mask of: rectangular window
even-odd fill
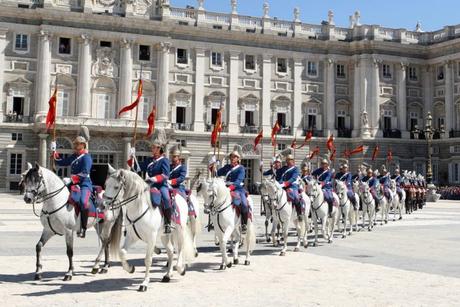
[[[315,128],[316,130],[316,119],[317,119],[316,115],[310,114],[308,116],[308,129],[314,130]]]
[[[445,124],[444,123],[444,117],[439,117],[437,123],[438,124],[437,129],[441,129],[442,126],[443,128]]]
[[[139,60],[142,61],[150,61],[150,46],[146,45],[139,45]]]
[[[384,116],[384,130],[390,130],[392,129],[391,122],[391,117],[387,116]]]
[[[13,99],[13,115],[22,116],[23,116],[24,112],[24,97],[20,97],[14,96]]]
[[[106,94],[98,94],[97,97],[97,105],[96,118],[103,119],[109,119],[111,114],[110,113],[110,96]]]
[[[20,175],[22,172],[22,158],[23,158],[22,154],[18,153],[11,153],[10,156],[10,170],[9,174],[12,175]]]
[[[318,75],[317,64],[318,63],[314,62],[308,61],[307,66],[307,72],[308,76],[312,76],[316,77]]]
[[[286,149],[286,144],[280,143],[277,144],[278,150],[282,150]]]
[[[151,111],[150,103],[150,99],[146,97],[141,97],[141,101],[140,102],[142,106],[142,109],[141,118],[143,121],[147,121],[149,115],[152,110]]]
[[[182,64],[187,65],[188,63],[188,54],[186,49],[178,48],[177,51],[177,64]]]
[[[216,124],[217,114],[219,110],[218,108],[212,108],[211,113],[211,122],[214,127],[215,122]]]
[[[112,47],[112,42],[110,41],[100,41],[100,47],[112,48],[110,47]]]
[[[438,66],[437,71],[437,80],[439,81],[444,80],[444,66]]]
[[[341,64],[337,64],[336,68],[336,72],[337,78],[346,78],[345,67],[345,65]]]
[[[59,54],[71,54],[71,39],[69,38],[60,37],[59,40],[59,46],[58,50]]]
[[[28,49],[28,35],[26,34],[16,34],[15,43],[15,50],[23,51],[27,51]]]
[[[418,80],[417,71],[416,67],[409,67],[409,80],[412,81],[416,81]]]
[[[177,106],[176,109],[176,123],[181,124],[185,124],[186,122],[186,108],[184,107]]]
[[[253,55],[245,55],[245,68],[246,70],[250,70],[254,71],[256,68],[255,60],[255,56]]]
[[[12,135],[11,140],[14,141],[22,141],[23,138],[23,134],[21,133],[12,133]]]
[[[384,78],[388,78],[388,79],[392,78],[391,66],[388,64],[383,64],[382,67],[382,74]]]
[[[277,118],[278,122],[282,128],[286,127],[286,113],[277,113]]]
[[[58,91],[57,96],[57,116],[68,116],[69,104],[69,96],[70,96],[68,91]]]
[[[287,73],[287,59],[283,58],[278,58],[277,61],[277,72],[280,73]]]
[[[254,111],[245,111],[245,125],[248,126],[252,126],[256,125],[254,123]]]
[[[212,66],[219,67],[223,67],[222,54],[218,52],[212,52],[211,55],[211,60]]]

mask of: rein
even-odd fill
[[[33,191],[31,192],[34,196],[34,201],[32,202],[32,206],[33,212],[35,216],[40,218],[41,216],[36,213],[35,206],[36,202],[38,204],[46,202],[48,200],[53,198],[59,194],[66,186],[64,183],[63,186],[60,188],[52,192],[42,195],[43,192],[37,192]],[[41,186],[43,186],[46,190],[46,186],[43,178],[40,174],[40,180],[39,184],[37,188],[37,191],[39,191]],[[45,213],[46,211],[41,210],[43,211],[41,212],[46,214],[51,215],[63,208],[67,203],[67,201],[63,206],[56,210],[52,211],[52,213]],[[57,234],[52,228],[48,216],[48,223],[50,224],[50,228]]]

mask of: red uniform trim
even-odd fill
[[[79,183],[80,181],[80,177],[77,175],[72,175],[71,178],[72,183],[75,184]]]
[[[230,191],[234,191],[235,190],[235,186],[234,185],[230,185],[229,187]]]
[[[172,179],[171,182],[172,185],[176,185],[177,183],[177,179]]]
[[[162,183],[164,178],[162,175],[157,175],[155,176],[157,183]]]

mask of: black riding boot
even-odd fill
[[[333,209],[333,203],[329,203],[328,201],[328,216],[330,217],[332,213]]]
[[[248,212],[241,212],[241,226],[242,234],[245,234],[247,230],[248,216]]]
[[[78,235],[81,238],[85,238],[86,234],[87,225],[88,219],[88,211],[86,210],[81,210],[80,214],[81,220],[80,231]]]
[[[164,209],[164,233],[167,234],[171,233],[171,225],[172,209],[170,208],[166,209]]]

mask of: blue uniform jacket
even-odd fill
[[[220,168],[217,172],[217,176],[222,177],[220,176],[225,176],[226,185],[231,188],[229,189],[232,190],[243,190],[244,188],[245,170],[244,166],[239,164],[235,166],[230,165],[232,164],[228,164]]]
[[[275,180],[280,183],[281,183],[281,177],[282,173],[280,171],[282,168],[278,169],[275,169]],[[264,172],[263,171],[263,176],[268,176],[273,175],[273,169],[270,169],[268,170]]]
[[[383,177],[383,175],[379,177],[379,181],[381,185],[382,184],[385,188],[389,188],[390,186],[390,176],[388,175],[384,175]]]
[[[175,166],[171,165],[170,168],[171,169],[169,178],[171,181],[171,186],[175,189],[177,189],[185,193],[185,184],[184,184],[186,177],[187,172],[186,167],[185,165],[179,164]]]
[[[312,176],[317,178],[317,180],[323,184],[323,189],[332,190],[332,172],[329,170],[325,170],[322,168],[317,168],[312,174]]]
[[[294,189],[298,189],[298,187],[299,169],[295,166],[285,166],[278,170],[280,171],[277,172],[281,173],[281,183],[283,183],[285,187],[291,188]]]
[[[401,175],[395,175],[390,179],[394,179],[396,183],[396,186],[399,187],[400,187],[402,182],[403,182],[403,179]]]
[[[150,183],[151,186],[159,189],[163,187],[167,187],[167,180],[169,179],[170,171],[170,164],[168,159],[162,156],[155,160],[153,157],[151,157],[146,159],[140,166],[142,171],[146,171],[149,177],[155,177],[157,181],[156,183]]]
[[[352,189],[352,177],[351,173],[347,172],[347,173],[340,172],[335,175],[335,179],[340,181],[345,182],[346,185],[348,189]]]
[[[92,156],[88,153],[83,153],[79,155],[75,153],[70,156],[66,158],[62,159],[56,159],[57,166],[71,166],[71,175],[77,175],[79,178],[79,183],[80,187],[87,187],[92,189],[92,184],[90,176],[92,165]]]

